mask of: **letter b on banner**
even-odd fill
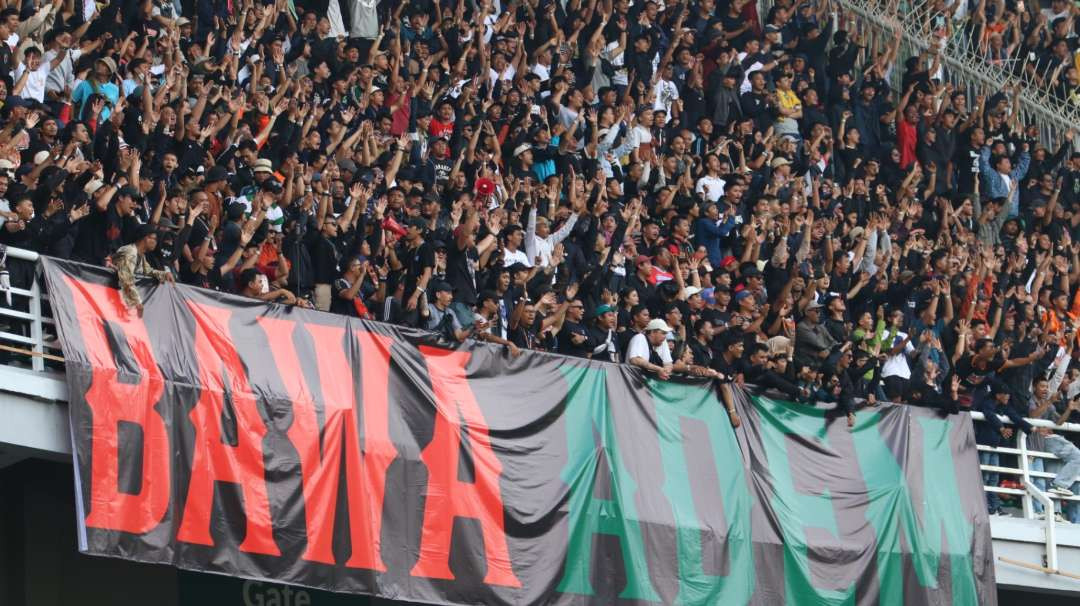
[[[155,408],[163,393],[164,381],[154,356],[145,324],[120,299],[119,291],[64,276],[70,290],[92,375],[85,400],[92,413],[90,493],[90,510],[86,519],[86,526],[141,534],[151,530],[160,523],[168,508],[170,496],[170,447],[164,420]],[[136,493],[120,490],[120,422],[138,426],[142,436],[140,483]],[[108,324],[121,333],[120,351],[113,351],[106,333]],[[129,368],[123,381],[117,361]]]

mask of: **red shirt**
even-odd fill
[[[442,122],[434,118],[431,119],[429,126],[429,135],[433,137],[448,136],[448,137],[452,135],[454,127],[454,121]]]
[[[391,116],[392,119],[391,132],[395,137],[400,136],[407,131],[409,126],[411,113],[411,95],[405,94],[404,99],[399,109],[393,112]],[[394,106],[400,96],[394,95],[389,95],[386,99],[386,107]]]
[[[916,125],[907,121],[906,119],[901,118],[897,123],[897,139],[901,155],[900,162],[900,167],[905,170],[909,168],[916,159],[917,129]]]

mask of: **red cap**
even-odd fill
[[[729,255],[722,259],[720,263],[720,267],[725,268],[733,264],[737,261],[736,257]]]

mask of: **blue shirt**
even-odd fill
[[[111,83],[100,84],[95,87],[88,79],[78,85],[72,93],[72,102],[78,106],[76,115],[79,120],[90,118],[86,113],[89,109],[89,98],[96,92],[105,96],[107,101],[98,118],[99,123],[108,119],[111,114],[111,110],[119,100],[119,89],[115,84]]]

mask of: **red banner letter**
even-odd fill
[[[504,528],[504,509],[499,486],[502,467],[491,447],[487,424],[465,378],[465,367],[470,354],[425,347],[420,347],[428,368],[437,408],[433,438],[420,455],[429,470],[429,475],[420,548],[420,558],[410,574],[430,578],[453,579],[449,564],[451,538],[454,519],[460,517],[476,519],[481,527],[487,571],[484,583],[512,587],[522,587],[511,566]],[[468,434],[475,470],[474,483],[461,482],[458,478],[461,439],[462,419]]]
[[[170,494],[169,442],[164,421],[154,408],[163,394],[163,378],[155,360],[144,323],[122,303],[118,290],[84,282],[64,275],[71,292],[87,359],[92,369],[92,382],[85,396],[86,402],[92,413],[90,493],[90,511],[86,519],[87,526],[141,534],[149,531],[159,524],[167,510]],[[137,424],[143,433],[141,486],[138,494],[120,493],[119,488],[118,425],[121,421]],[[120,382],[114,357],[105,330],[106,321],[121,330],[139,370],[138,383]]]
[[[179,540],[193,544],[214,545],[209,531],[215,481],[240,484],[246,518],[246,535],[239,547],[242,551],[272,555],[281,555],[273,539],[266,483],[262,446],[266,430],[241,361],[229,336],[229,310],[187,301],[195,321],[195,352],[198,362],[201,396],[189,415],[196,431],[190,484],[182,521],[177,536]],[[223,371],[227,373],[228,387],[236,417],[236,447],[224,442],[222,423],[226,388]]]
[[[315,344],[325,422],[321,435],[312,391],[305,381],[293,343],[294,322],[261,316],[258,321],[268,336],[269,345],[293,405],[294,420],[287,434],[300,455],[308,542],[303,559],[334,565],[332,547],[339,483],[342,448],[345,452],[345,476],[352,553],[345,566],[386,571],[380,552],[380,539],[386,471],[398,453],[390,440],[387,386],[391,338],[364,332],[355,333],[361,344],[362,395],[363,445],[357,434],[357,404],[350,365],[343,349],[344,328],[311,324],[305,325]]]

